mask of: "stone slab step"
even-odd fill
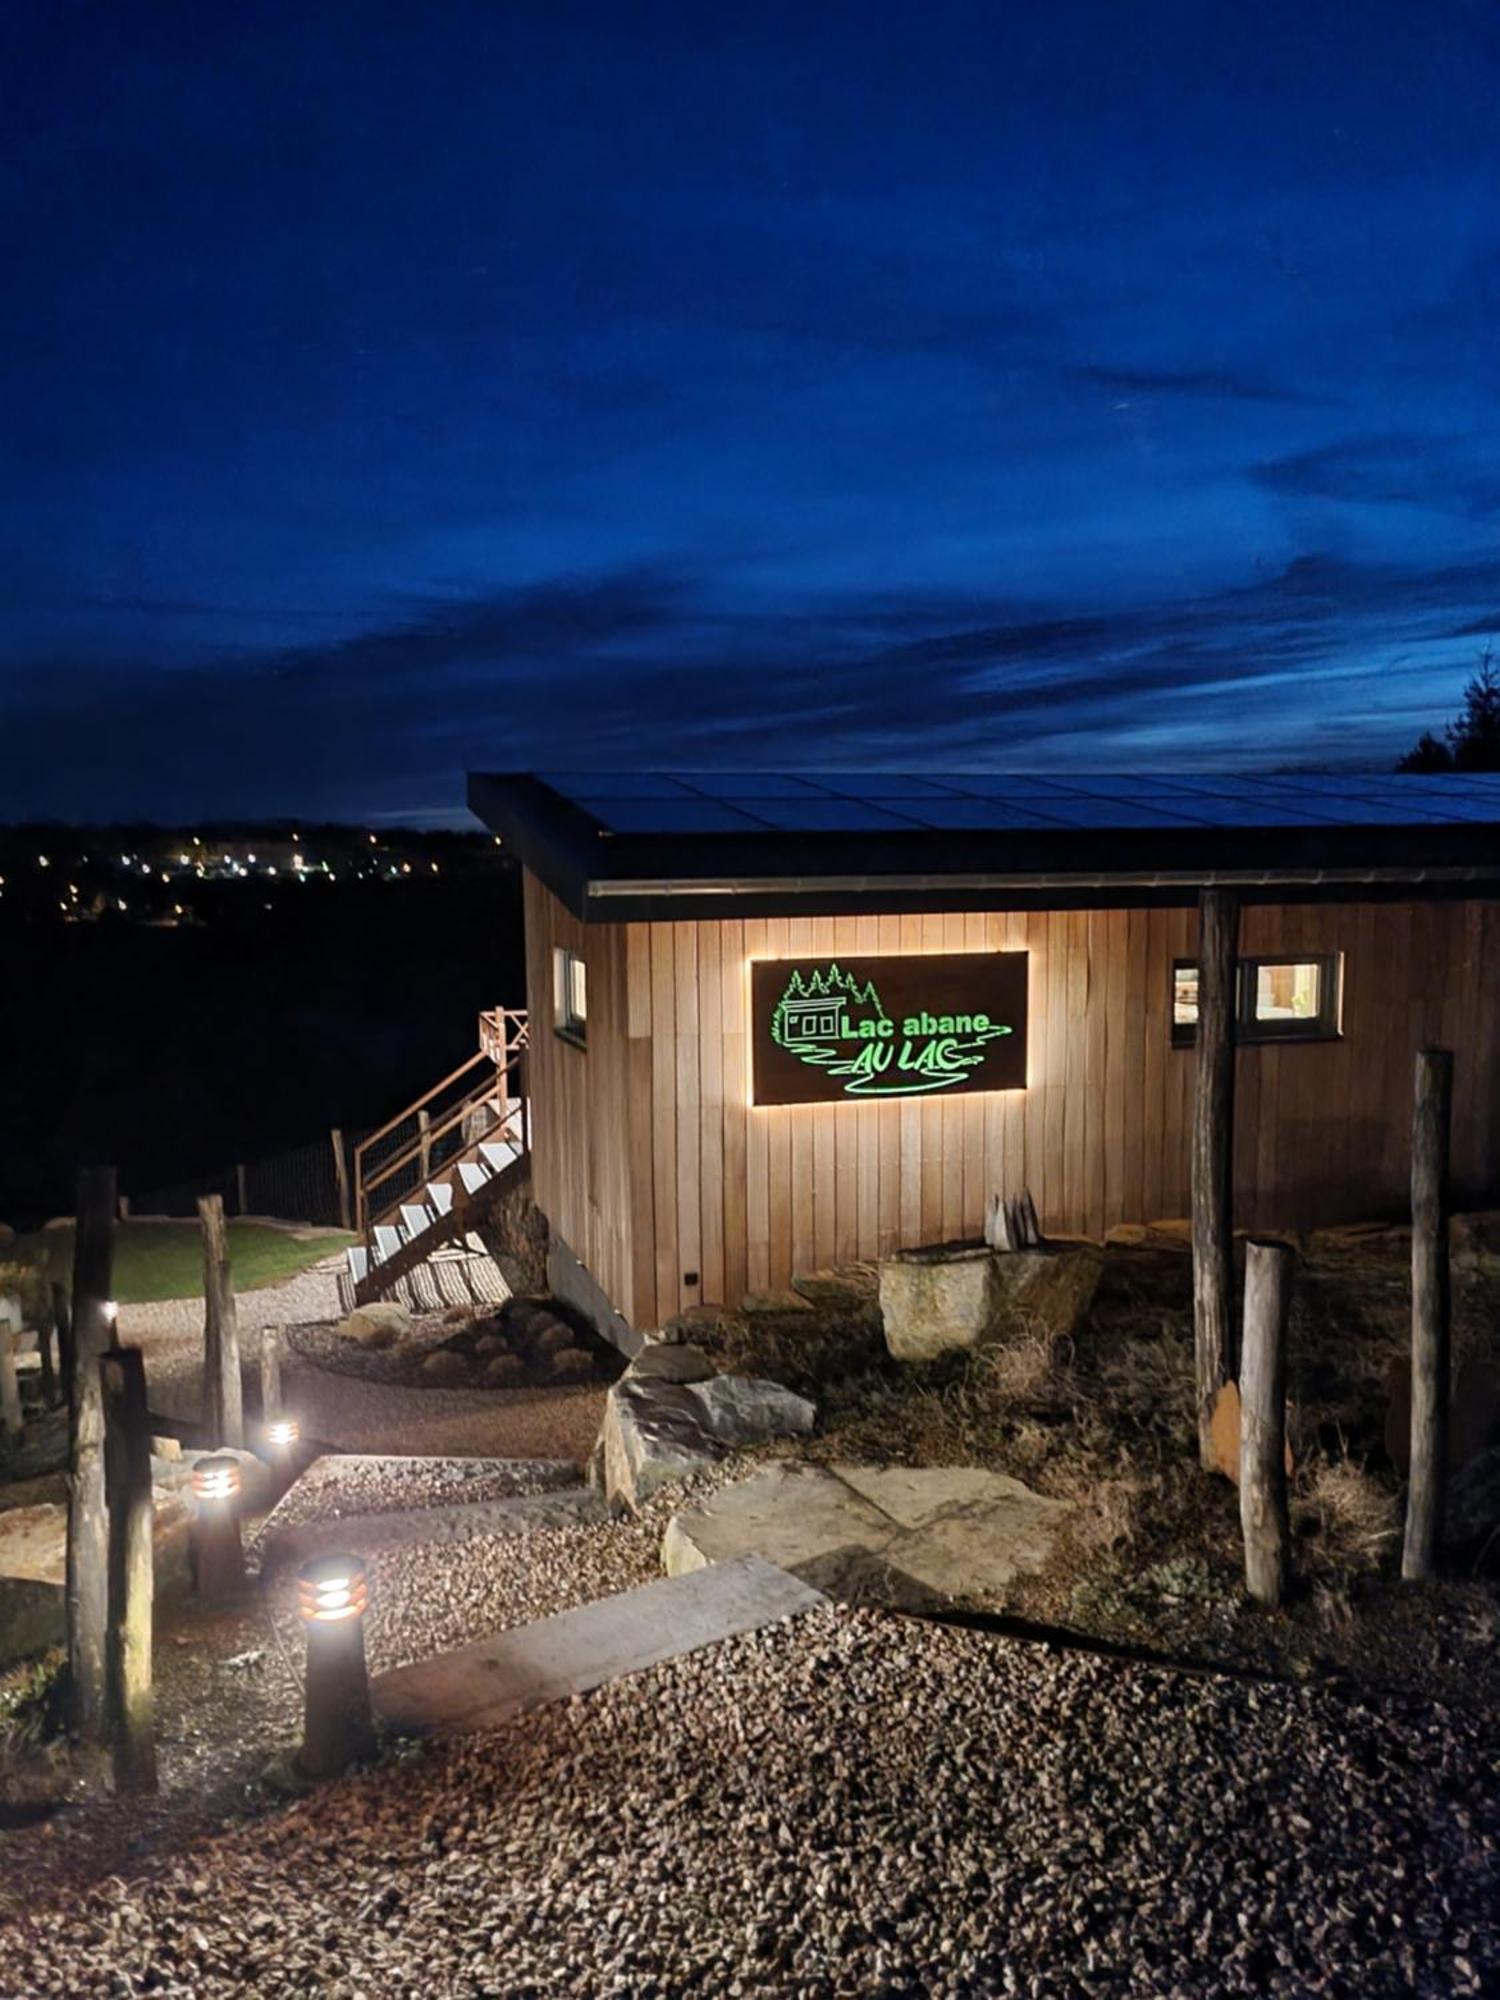
[[[667,1578],[486,1639],[458,1651],[380,1674],[371,1681],[376,1713],[391,1726],[410,1733],[465,1732],[497,1728],[524,1711],[573,1696],[738,1635],[823,1606],[829,1601],[818,1591],[757,1556],[749,1555],[680,1577]]]

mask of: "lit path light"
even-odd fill
[[[290,1473],[296,1447],[300,1440],[300,1423],[294,1418],[284,1416],[269,1421],[264,1428],[265,1454],[270,1464],[283,1478]]]
[[[244,1584],[244,1565],[240,1526],[241,1468],[238,1459],[225,1455],[202,1458],[194,1465],[191,1484],[196,1507],[192,1536],[193,1568],[197,1595],[210,1601],[238,1594]]]
[[[297,1610],[307,1630],[303,1745],[297,1762],[309,1777],[334,1775],[374,1748],[374,1733],[364,1641],[364,1615],[369,1601],[365,1565],[354,1556],[333,1554],[311,1559],[297,1573]]]

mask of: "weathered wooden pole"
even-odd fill
[[[223,1199],[218,1193],[199,1197],[197,1204],[202,1230],[204,1254],[205,1350],[203,1389],[203,1423],[214,1445],[241,1449],[244,1437],[237,1315],[227,1241]]]
[[[108,1728],[107,1653],[109,1590],[109,1539],[104,1460],[104,1413],[100,1358],[114,1336],[111,1297],[116,1201],[115,1168],[93,1167],[79,1172],[76,1208],[71,1342],[69,1495],[66,1576],[70,1725],[85,1741],[104,1742]]]
[[[17,1351],[20,1335],[8,1317],[0,1321],[0,1429],[14,1441],[19,1442],[23,1433],[22,1412],[17,1361]]]
[[[1442,1533],[1448,1450],[1447,1430],[1450,1392],[1450,1296],[1448,1185],[1453,1069],[1452,1052],[1426,1048],[1418,1052],[1415,1065],[1411,1179],[1412,1237],[1412,1365],[1410,1471],[1402,1563],[1402,1577],[1412,1582],[1434,1575]]]
[[[56,1327],[56,1318],[54,1305],[55,1289],[43,1276],[42,1285],[42,1304],[37,1316],[37,1332],[42,1396],[44,1407],[50,1410],[56,1407],[58,1400],[58,1383],[57,1366],[54,1360],[54,1338]]]
[[[73,1365],[72,1314],[70,1296],[66,1287],[59,1281],[54,1281],[51,1286],[52,1314],[57,1333],[58,1353],[58,1366],[63,1394],[70,1393]]]
[[[246,1166],[240,1162],[235,1168],[237,1205],[236,1212],[239,1216],[244,1216],[248,1210]]]
[[[1285,1427],[1286,1337],[1291,1297],[1293,1255],[1287,1245],[1253,1241],[1246,1246],[1241,1368],[1240,1505],[1247,1591],[1259,1603],[1271,1609],[1279,1605],[1284,1589],[1289,1541]]]
[[[116,1786],[122,1791],[153,1791],[157,1784],[152,1673],[153,1592],[153,1499],[150,1454],[150,1424],[143,1357],[139,1349],[112,1348],[102,1357],[106,1394],[107,1438],[106,1462],[109,1496],[110,1544],[110,1637],[107,1658]]]
[[[1233,1257],[1232,1163],[1233,1159],[1234,1033],[1238,937],[1238,899],[1231,891],[1203,889],[1199,901],[1198,1001],[1191,1165],[1196,1404],[1201,1465],[1212,1471],[1216,1463],[1211,1430],[1214,1405],[1221,1387],[1235,1374],[1231,1312]]]
[[[420,1177],[424,1185],[430,1177],[431,1161],[430,1117],[428,1110],[424,1108],[417,1112],[419,1139],[419,1161]]]
[[[332,1128],[330,1135],[333,1156],[340,1226],[347,1231],[353,1227],[348,1164],[342,1131],[338,1128]]]

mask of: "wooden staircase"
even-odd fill
[[[363,1241],[347,1252],[356,1305],[379,1298],[442,1246],[465,1242],[501,1193],[525,1175],[529,1153],[529,1124],[524,1083],[527,1017],[521,1010],[497,1009],[481,1015],[477,1053],[363,1142],[355,1153],[356,1222]]]

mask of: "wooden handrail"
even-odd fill
[[[420,1155],[424,1147],[429,1148],[461,1122],[474,1110],[487,1101],[496,1101],[499,1084],[493,1084],[465,1099],[439,1124],[431,1126],[402,1152],[386,1163],[363,1183],[366,1193],[385,1182],[402,1166]]]
[[[495,1100],[501,1104],[501,1114],[496,1123],[476,1140],[476,1146],[502,1140],[509,1134],[510,1143],[517,1144],[520,1152],[528,1151],[524,1106],[518,1106],[516,1117],[520,1122],[520,1132],[515,1131],[515,1121],[505,1114],[502,1100]],[[410,1197],[402,1195],[369,1219],[368,1229],[372,1231],[400,1209]],[[448,1129],[484,1098],[471,1099],[444,1127],[434,1129],[427,1135],[429,1143]],[[400,1162],[395,1162],[379,1176],[365,1184],[365,1195],[390,1174]],[[438,1173],[449,1172],[456,1162],[450,1161],[438,1169]],[[407,1162],[421,1149],[420,1144],[404,1156]]]
[[[355,1152],[356,1169],[365,1152],[375,1143],[426,1106],[434,1098],[480,1062],[489,1060],[481,1050],[477,1052],[443,1079],[411,1103],[405,1109],[360,1143]]]

